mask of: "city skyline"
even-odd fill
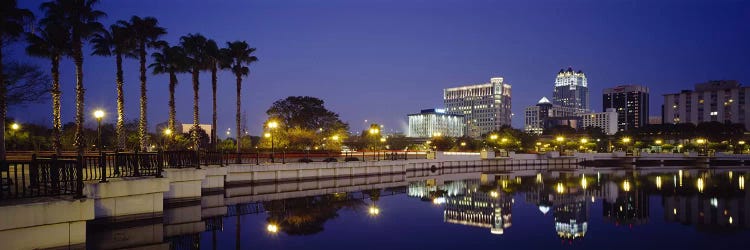
[[[102,21],[106,24],[135,15],[156,17],[169,32],[165,39],[173,43],[183,34],[198,32],[222,42],[238,39],[247,40],[257,51],[260,60],[251,70],[243,96],[251,134],[258,135],[267,110],[272,102],[290,95],[307,95],[319,97],[356,131],[365,126],[364,120],[384,124],[387,131],[406,132],[407,114],[419,109],[442,106],[441,89],[485,81],[488,76],[502,76],[513,85],[513,127],[523,128],[523,108],[532,105],[542,96],[551,96],[556,70],[571,66],[586,72],[592,97],[590,107],[602,107],[598,97],[604,88],[625,84],[639,84],[651,88],[651,110],[660,110],[662,101],[655,97],[692,88],[692,84],[714,80],[736,80],[743,84],[750,82],[747,59],[750,51],[744,44],[750,43],[748,17],[742,13],[749,5],[740,1],[690,2],[677,6],[663,1],[634,7],[625,3],[597,3],[574,1],[566,4],[485,2],[472,5],[444,2],[428,7],[414,1],[385,6],[336,2],[318,3],[219,3],[205,6],[197,1],[161,2],[103,2],[100,7],[110,15]],[[114,114],[114,64],[110,58],[90,56],[87,49],[84,64],[88,86],[86,109],[104,108]],[[162,104],[159,97],[166,93],[167,77],[149,75],[150,130],[167,118],[166,100]],[[137,61],[128,59],[125,63],[126,113],[129,120],[137,117]],[[48,103],[9,108],[9,115],[23,122],[51,124]],[[66,58],[61,67],[63,90],[63,122],[73,121],[73,64]],[[190,101],[189,75],[181,74],[177,92],[178,120],[190,121]],[[205,73],[201,80],[201,123],[208,123],[210,115],[209,76]],[[48,62],[23,55],[23,42],[9,46],[9,57],[47,67]],[[229,72],[220,72],[219,95],[232,96],[233,78]],[[233,110],[219,109],[218,132],[233,126]],[[38,6],[42,1],[23,1],[18,6],[30,9],[40,16]],[[548,38],[577,33],[577,38],[556,41]],[[233,107],[233,98],[222,98],[219,107]],[[507,16],[503,21],[491,19],[497,10]],[[587,15],[578,16],[565,10],[578,9]],[[532,9],[536,11],[533,17],[518,15]],[[375,21],[383,13],[393,18]],[[186,15],[198,15],[190,20],[182,19]],[[227,25],[234,20],[245,25]],[[113,115],[104,120],[114,122]],[[219,14],[227,18],[211,18]],[[602,20],[619,20],[608,23]]]

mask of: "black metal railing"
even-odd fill
[[[200,165],[206,166],[207,165],[224,165],[226,161],[224,157],[224,153],[220,151],[201,151],[199,155]]]
[[[0,200],[8,199],[38,197],[47,196],[72,195],[75,197],[83,197],[83,182],[82,159],[62,159],[55,156],[48,158],[39,158],[33,155],[31,160],[17,161],[4,161],[0,162]]]
[[[163,156],[162,156],[164,163],[165,168],[199,168],[199,154],[195,151],[184,150],[182,151],[162,151]]]

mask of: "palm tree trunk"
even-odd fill
[[[236,74],[236,127],[237,131],[236,142],[236,152],[239,154],[241,150],[240,149],[241,144],[240,140],[242,135],[241,132],[241,89],[242,79],[240,74]]]
[[[52,59],[52,66],[51,70],[52,80],[52,87],[51,92],[52,98],[53,120],[53,128],[52,132],[53,136],[53,140],[52,147],[55,154],[60,155],[62,150],[61,145],[61,95],[59,77],[59,69],[60,55],[54,55]]]
[[[5,129],[6,115],[6,88],[5,84],[3,68],[2,63],[2,49],[4,45],[2,42],[2,32],[0,32],[0,161],[4,161],[6,159],[5,138],[4,134]]]
[[[140,104],[140,111],[139,134],[140,148],[144,151],[148,151],[147,124],[147,109],[146,68],[146,54],[145,43],[142,42],[140,45],[140,88],[141,95]]]
[[[169,116],[168,127],[174,134],[175,130],[176,120],[175,101],[174,97],[175,89],[177,82],[177,80],[176,75],[174,71],[170,71],[170,75],[169,90],[170,94],[169,101]]]
[[[124,125],[125,120],[124,115],[124,100],[123,85],[124,85],[122,65],[122,54],[118,52],[116,55],[116,77],[117,99],[117,113],[116,136],[115,135],[116,142],[116,146],[118,151],[124,149],[125,142]]]
[[[211,147],[215,150],[217,146],[216,144],[217,140],[217,132],[216,134],[217,128],[217,107],[216,102],[217,96],[216,98],[217,80],[217,70],[216,63],[213,63],[213,67],[211,68],[212,78],[212,96],[213,98],[212,103],[213,107],[211,137]]]
[[[84,117],[84,94],[85,90],[83,87],[83,64],[82,43],[79,36],[74,36],[73,41],[73,52],[74,62],[76,69],[76,118],[75,116],[76,129],[74,139],[74,143],[77,153],[80,155],[84,154],[85,144],[83,133]]]
[[[192,135],[194,150],[198,151],[199,147],[199,135],[198,131],[199,125],[199,107],[198,103],[199,99],[199,69],[194,68],[192,73],[193,79],[194,100],[193,111],[193,128]]]

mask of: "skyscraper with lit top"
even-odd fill
[[[561,69],[558,73],[555,81],[553,97],[553,104],[564,107],[573,108],[582,112],[588,112],[589,108],[589,92],[586,75],[581,70],[575,71],[570,67],[566,69]]]

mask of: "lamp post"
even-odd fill
[[[708,155],[707,148],[707,144],[708,144],[706,139],[699,138],[701,139],[697,139],[696,142],[698,144],[701,146],[701,153],[707,155]]]
[[[740,140],[739,142],[738,140],[738,144],[740,148],[740,154],[744,153],[744,146],[746,142],[744,140]]]
[[[271,157],[271,162],[273,163],[275,162],[274,155],[275,151],[274,144],[274,139],[273,135],[274,129],[276,129],[278,126],[278,122],[274,121],[269,121],[267,125],[269,129],[270,132],[268,133],[267,134],[271,141],[271,154],[270,159]]]
[[[101,122],[104,116],[104,111],[100,110],[95,110],[93,114],[97,122],[98,127],[97,128],[97,144],[100,158],[99,159],[99,166],[102,171],[102,177],[101,182],[107,182],[106,177],[106,172],[104,166],[104,157],[102,148],[101,127]]]
[[[19,129],[20,129],[20,125],[19,124],[14,122],[15,123],[12,123],[10,127],[11,129],[11,139],[13,143],[13,150],[16,150],[17,145],[16,140],[16,134]]]
[[[373,138],[378,138],[380,133],[380,129],[379,129],[375,127],[371,127],[368,132],[370,136],[373,136]],[[377,142],[375,142],[374,144],[373,142],[372,150],[375,151],[376,146]],[[373,152],[373,157],[375,157],[375,152]],[[363,154],[363,158],[364,160],[364,156]]]
[[[559,147],[559,151],[560,155],[562,155],[564,150],[564,144],[565,138],[563,136],[559,136],[555,139],[557,143],[558,141]]]
[[[587,148],[586,145],[588,143],[588,139],[586,138],[581,138],[580,141],[580,145],[581,143],[580,147],[582,150],[583,148],[585,152]]]
[[[626,155],[628,154],[629,148],[629,144],[631,140],[629,137],[624,137],[623,139],[622,137],[622,142],[625,146]]]
[[[166,142],[163,142],[163,148],[166,150],[170,149],[169,148],[169,143],[171,143],[171,136],[173,131],[171,129],[167,128],[163,130],[163,132]]]

